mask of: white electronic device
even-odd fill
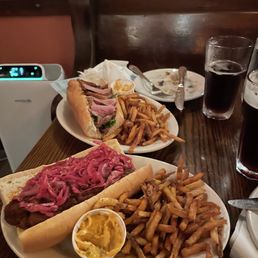
[[[20,164],[50,125],[51,123],[51,105],[53,100],[57,93],[50,85],[51,82],[65,78],[64,71],[61,65],[57,64],[0,64],[0,137],[9,162],[12,170],[15,171]]]

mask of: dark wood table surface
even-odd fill
[[[186,140],[186,144],[173,143],[164,149],[152,153],[142,154],[142,155],[167,162],[175,165],[180,155],[184,155],[187,166],[190,172],[194,173],[198,171],[202,171],[206,174],[204,180],[213,188],[224,202],[228,210],[231,222],[231,233],[233,232],[240,210],[230,207],[226,201],[230,199],[248,197],[250,193],[254,190],[258,183],[246,179],[236,172],[235,165],[237,146],[241,121],[241,112],[240,103],[237,104],[233,115],[229,120],[223,121],[217,121],[206,118],[201,112],[202,102],[202,98],[185,103],[187,104],[182,114],[176,110],[173,103],[166,105],[175,116],[179,124],[179,136]],[[90,146],[76,139],[67,133],[56,120],[55,120],[27,157],[18,168],[18,171],[35,167],[44,164],[48,164],[67,157],[89,147]],[[1,230],[0,235],[0,257],[9,258],[16,257],[7,244]],[[229,257],[229,245],[227,245],[224,257]]]

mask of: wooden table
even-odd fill
[[[186,103],[186,107],[183,114],[176,110],[174,104],[166,105],[177,118],[180,130],[179,135],[186,140],[185,144],[174,143],[162,150],[144,155],[170,163],[176,164],[180,155],[185,155],[186,164],[190,172],[194,173],[202,170],[205,174],[205,180],[218,194],[224,202],[228,210],[231,222],[231,233],[233,232],[240,210],[228,206],[227,201],[229,199],[247,197],[257,185],[257,182],[253,182],[246,179],[235,171],[235,164],[238,138],[241,119],[240,104],[236,105],[235,111],[232,117],[226,121],[217,121],[208,119],[201,113],[202,102],[202,98]],[[89,145],[81,142],[70,135],[61,127],[56,119],[17,170],[23,170],[50,163],[67,157],[73,154],[89,147]],[[4,239],[2,232],[0,234],[0,256],[5,258],[16,257],[10,249]],[[227,246],[224,257],[229,257],[229,246]]]

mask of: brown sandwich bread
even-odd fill
[[[125,191],[133,194],[138,191],[145,179],[151,177],[153,173],[151,166],[148,165],[135,171],[131,158],[121,153],[120,146],[115,139],[97,146],[93,147],[66,159],[46,166],[43,166],[9,175],[0,179],[0,194],[4,207],[3,211],[4,218],[7,223],[21,229],[18,233],[19,239],[22,247],[25,252],[29,252],[41,250],[52,246],[62,241],[72,230],[79,217],[92,208],[92,207],[99,198],[106,197],[116,198]]]

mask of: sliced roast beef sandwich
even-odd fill
[[[100,139],[111,134],[124,123],[124,118],[123,113],[117,98],[112,94],[112,90],[106,81],[96,76],[90,76],[82,77],[78,80],[73,79],[68,82],[67,95],[67,99],[73,112],[75,118],[82,130],[85,135],[91,138]]]

